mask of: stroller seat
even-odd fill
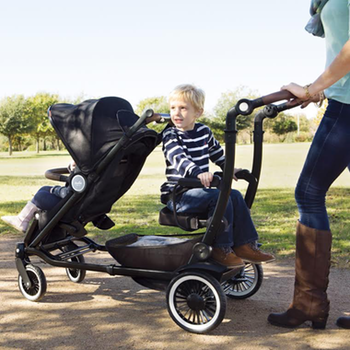
[[[203,214],[185,213],[178,213],[174,214],[174,212],[167,207],[161,209],[159,216],[159,224],[166,226],[172,226],[179,227],[186,231],[190,232],[195,231],[201,228],[205,228],[207,225],[207,215]]]

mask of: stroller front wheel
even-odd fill
[[[32,285],[30,287],[26,286],[23,280],[21,275],[18,276],[18,282],[19,288],[23,296],[27,299],[31,301],[38,301],[46,294],[47,284],[45,276],[42,270],[38,267],[31,264],[27,264],[25,268]]]
[[[216,328],[222,321],[225,315],[226,309],[226,297],[219,282],[211,276],[200,272],[188,272],[179,275],[172,280],[169,285],[167,291],[167,304],[169,314],[176,324],[185,330],[194,333],[206,333]]]

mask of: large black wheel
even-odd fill
[[[19,288],[23,296],[27,299],[31,301],[38,301],[46,294],[47,284],[45,276],[42,270],[38,267],[31,264],[25,265],[26,270],[32,285],[30,287],[26,286],[23,280],[21,275],[18,276],[18,282]]]
[[[85,278],[86,274],[86,270],[76,269],[70,268],[66,268],[66,273],[71,282],[77,283],[81,283]],[[85,263],[85,259],[83,255],[78,255],[80,256],[73,257],[67,260],[69,261],[81,263]],[[76,244],[72,243],[71,242],[68,246],[63,248],[63,252],[68,252],[72,250],[79,248]]]
[[[170,283],[167,290],[167,300],[168,312],[176,324],[185,330],[194,333],[206,333],[216,328],[222,321],[225,315],[226,309],[226,297],[219,282],[211,276],[200,272],[186,272],[175,277]]]
[[[263,279],[263,270],[260,264],[246,263],[245,267],[236,275],[223,283],[222,282],[222,287],[227,297],[234,299],[245,299],[255,294],[259,289],[262,283]]]

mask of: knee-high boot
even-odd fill
[[[320,230],[310,228],[298,222],[297,228],[296,243],[295,278],[294,295],[292,303],[286,312],[282,313],[273,313],[269,315],[268,320],[271,324],[278,326],[292,328],[296,327],[307,321],[311,321],[314,329],[324,329],[327,321],[329,309],[329,301],[327,298],[328,277],[330,268],[330,264],[332,236],[330,231]]]

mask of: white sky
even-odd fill
[[[167,95],[173,87],[181,83],[194,83],[205,90],[207,98],[206,109],[211,110],[222,93],[244,85],[262,95],[279,90],[281,86],[291,81],[303,84],[311,82],[322,72],[324,65],[324,41],[307,33],[304,28],[309,18],[309,0],[284,1],[280,0],[135,0],[62,0],[58,1],[42,0],[0,0],[0,98],[14,94],[34,95],[38,92],[58,93],[62,97],[75,97],[82,94],[87,98],[107,96],[119,96],[125,98],[135,107],[141,99],[154,96]],[[310,108],[306,113],[311,117],[316,116],[316,109]]]

